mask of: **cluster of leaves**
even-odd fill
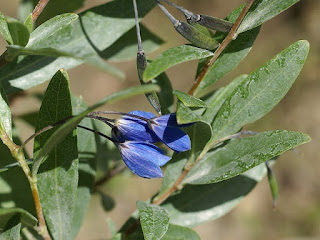
[[[302,133],[283,130],[268,131],[244,138],[220,142],[239,131],[242,127],[259,119],[269,112],[287,93],[300,72],[307,57],[309,46],[308,41],[297,41],[248,75],[241,75],[225,86],[213,91],[215,83],[238,65],[249,53],[262,23],[274,17],[299,0],[256,0],[237,31],[237,38],[232,41],[206,73],[192,96],[177,90],[173,91],[169,79],[163,71],[179,63],[199,59],[198,75],[214,52],[189,45],[178,46],[165,51],[149,64],[143,75],[143,81],[156,83],[129,88],[106,97],[89,108],[83,101],[70,93],[69,80],[66,70],[86,62],[120,78],[124,74],[102,60],[121,61],[136,57],[136,38],[134,30],[134,17],[131,2],[126,0],[117,0],[86,10],[78,15],[64,11],[74,11],[82,5],[83,0],[78,0],[63,10],[65,4],[49,5],[39,20],[39,26],[33,30],[31,15],[25,14],[30,6],[34,6],[34,1],[25,1],[20,10],[21,16],[27,20],[23,22],[0,15],[0,32],[8,43],[7,50],[3,55],[7,62],[0,70],[1,89],[0,102],[0,132],[3,140],[5,135],[16,144],[20,143],[19,137],[12,133],[11,114],[5,95],[26,90],[52,78],[43,97],[39,112],[18,117],[30,122],[37,131],[72,115],[77,115],[61,126],[53,128],[36,137],[31,165],[31,174],[37,181],[43,212],[50,235],[54,239],[74,239],[80,228],[92,194],[97,168],[107,174],[122,161],[116,149],[102,138],[82,129],[75,129],[78,124],[104,132],[105,126],[84,117],[99,106],[140,94],[157,92],[161,105],[162,114],[172,111],[175,96],[177,100],[177,119],[180,124],[197,122],[186,129],[192,141],[192,150],[182,153],[174,153],[171,160],[167,165],[162,185],[157,195],[148,202],[137,202],[137,209],[118,233],[110,224],[114,239],[200,239],[190,227],[221,217],[237,205],[267,173],[264,162],[309,141],[309,137]],[[19,239],[21,228],[28,229],[22,232],[25,237],[31,234],[38,235],[33,229],[37,223],[32,195],[26,176],[7,147],[0,143],[0,232],[5,239]],[[142,26],[143,46],[147,52],[156,49],[164,41]],[[144,17],[155,5],[155,1],[138,0],[139,16]],[[226,18],[234,23],[244,6],[240,6]],[[218,32],[213,36],[220,43],[227,34]],[[164,198],[179,181],[181,189]],[[186,175],[178,181],[183,171]]]

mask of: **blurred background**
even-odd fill
[[[240,74],[251,72],[282,50],[298,40],[305,39],[310,42],[311,48],[307,61],[300,75],[289,92],[279,105],[263,118],[246,128],[251,130],[262,131],[274,129],[285,129],[305,132],[311,136],[312,141],[296,150],[283,154],[274,168],[279,183],[280,193],[276,210],[272,211],[272,201],[267,180],[263,180],[233,211],[221,218],[194,228],[203,240],[218,239],[306,239],[320,239],[320,155],[318,151],[320,136],[320,129],[318,125],[320,121],[320,33],[319,29],[320,1],[310,0],[302,0],[280,15],[264,24],[252,50],[244,61],[232,72],[226,76],[220,84],[224,84]],[[114,178],[101,188],[102,192],[111,198],[105,203],[110,207],[108,212],[101,207],[101,198],[98,194],[93,196],[86,218],[77,240],[90,240],[107,239],[110,235],[107,223],[107,218],[113,218],[118,229],[136,208],[136,200],[145,200],[158,191],[161,181],[157,180],[148,180],[124,174]],[[90,66],[86,65],[68,71],[71,79],[71,89],[74,94],[81,95],[88,104],[92,104],[111,93],[138,84],[135,60],[113,64],[127,73],[127,78],[124,82],[114,78]],[[184,39],[177,34],[168,20],[157,7],[149,13],[143,22],[147,27],[160,36],[166,41],[162,48],[149,55],[151,59],[167,48],[185,43]],[[203,0],[197,1],[187,0],[175,2],[194,12],[223,18],[235,8],[246,1],[242,0],[225,1],[221,0]],[[173,88],[182,91],[188,91],[192,84],[195,74],[197,62],[189,62],[174,67],[167,72],[172,82]],[[44,92],[48,82],[40,86],[29,90],[26,96],[16,97],[11,103],[13,114],[19,114],[39,109],[40,105],[34,98],[28,97],[30,93]],[[144,96],[140,96],[109,107],[108,110],[128,111],[136,109],[152,111]],[[19,0],[1,0],[0,5],[0,11],[5,15],[16,17]],[[33,133],[33,129],[22,122],[16,122],[23,140]],[[105,0],[90,0],[79,12],[90,7],[108,2]],[[184,19],[180,13],[171,8],[169,9],[178,19]],[[5,42],[1,37],[0,42],[0,52],[5,51]]]

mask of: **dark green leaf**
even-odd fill
[[[209,153],[197,164],[192,168],[183,181],[184,184],[206,184],[218,182],[225,180],[238,175],[272,158],[281,154],[286,151],[294,148],[311,140],[308,135],[299,132],[281,131],[270,131],[253,136],[233,141],[213,152]]]
[[[279,14],[287,9],[299,1],[300,0],[256,0],[250,9],[248,13],[238,29],[236,34],[247,31],[254,28],[258,26]]]
[[[89,205],[89,202],[91,198],[91,192],[94,184],[96,171],[96,162],[95,158],[96,150],[95,138],[94,134],[81,128],[77,128],[77,142],[79,161],[79,178],[77,192],[77,197],[73,214],[71,233],[71,239],[75,238],[81,226]],[[78,114],[87,109],[87,105],[79,98],[72,96],[72,108],[74,114]],[[80,123],[80,125],[93,129],[93,125],[90,119],[84,118]]]
[[[173,93],[185,106],[190,107],[207,107],[205,103],[202,100],[189,95],[189,94],[176,90],[174,90]]]
[[[11,112],[6,95],[5,94],[1,85],[0,83],[0,135],[2,131],[6,132],[10,139],[12,139],[12,127]]]
[[[76,202],[78,181],[78,161],[77,140],[75,132],[70,132],[66,134],[61,142],[52,147],[52,151],[46,156],[46,160],[41,166],[37,175],[37,182],[43,211],[49,231],[55,239],[70,239],[71,231],[70,232]],[[69,85],[69,78],[65,70],[60,70],[55,75],[50,82],[43,99],[41,107],[39,112],[36,130],[37,131],[51,124],[55,123],[72,115],[71,99]],[[34,145],[34,164],[38,164],[36,160],[46,146],[47,142],[55,133],[57,127],[43,133],[35,138]]]
[[[58,143],[60,143],[70,132],[76,128],[76,127],[87,114],[93,111],[97,108],[103,106],[101,105],[107,104],[121,100],[127,98],[148,92],[158,91],[159,87],[155,85],[147,85],[145,86],[132,87],[116,93],[112,94],[105,98],[101,100],[97,103],[91,106],[86,110],[74,117],[69,120],[57,129],[47,141],[35,157],[33,166],[32,170],[33,174],[37,173],[40,165],[46,157]]]
[[[14,216],[8,221],[8,223],[3,230],[2,232],[0,229],[0,239],[7,240],[20,240],[20,234],[21,224],[19,220],[20,220],[18,215]]]
[[[145,82],[147,82],[158,76],[160,74],[165,71],[169,68],[180,63],[192,60],[194,60],[208,57],[213,55],[214,54],[210,51],[192,46],[190,45],[183,45],[181,46],[175,47],[167,50],[158,56],[157,57],[146,69],[143,75],[143,78]]]
[[[30,33],[27,27],[21,22],[15,19],[11,18],[7,18],[7,22],[9,31],[12,38],[12,41],[14,45],[26,46],[29,40],[30,34]]]
[[[267,173],[269,185],[271,193],[273,200],[273,206],[275,209],[279,190],[278,189],[278,185],[276,177],[270,165],[269,161],[266,161],[265,165],[267,169]]]
[[[165,208],[170,213],[170,223],[177,224],[184,226],[195,226],[207,221],[219,218],[230,211],[256,186],[256,184],[262,180],[266,173],[266,169],[263,163],[248,171],[243,174],[227,180],[218,183],[203,185],[187,185],[177,194],[167,199],[161,206]]]
[[[7,42],[7,43],[11,45],[13,44],[13,40],[10,33],[7,22],[3,14],[0,11],[0,33]]]
[[[247,75],[241,75],[236,78],[229,84],[218,92],[216,96],[215,96],[211,99],[206,100],[207,108],[203,115],[202,114],[202,119],[210,125],[213,121],[216,115],[225,101],[235,90],[239,85],[240,84],[246,79]]]
[[[154,79],[151,82],[156,84],[160,87],[160,91],[157,93],[159,101],[160,101],[161,109],[162,114],[167,114],[171,112],[172,112],[173,109],[174,99],[172,92],[173,91],[171,83],[168,77],[165,73],[163,73],[159,75]]]
[[[114,43],[124,34],[132,28],[135,24],[132,2],[125,0],[118,0],[106,3],[87,10],[79,15],[79,18],[71,24],[55,32],[50,35],[42,36],[41,32],[35,33],[38,28],[33,32],[30,42],[34,42],[27,47],[48,48],[48,47],[80,56],[92,56],[99,57],[100,54]],[[6,92],[9,93],[27,89],[40,84],[51,78],[52,75],[61,68],[69,69],[76,66],[81,65],[81,61],[63,57],[56,59],[45,56],[27,56],[5,65],[0,71],[0,79]],[[138,0],[139,15],[142,19],[155,5],[155,1],[143,0]]]
[[[302,68],[307,56],[309,48],[309,43],[306,41],[298,41],[287,48],[248,76],[224,103],[218,113],[213,123],[213,141],[236,132],[246,124],[256,121],[270,111],[285,95],[289,90]]]
[[[37,223],[37,219],[29,213],[26,211],[20,208],[10,208],[8,209],[0,209],[0,229],[4,229],[8,223],[12,218],[13,217],[18,217],[19,222],[20,222],[25,226],[34,227]]]
[[[211,126],[205,123],[199,122],[193,125],[183,129],[189,136],[191,141],[191,145],[192,149],[186,152],[178,153],[174,153],[171,161],[167,165],[162,184],[158,195],[155,200],[160,197],[166,191],[171,187],[172,187],[174,183],[178,178],[183,170],[188,161],[188,163],[193,163],[199,155],[210,138],[211,136]]]
[[[140,201],[139,202],[138,200],[137,205],[139,211],[140,219],[141,226],[143,231],[144,237],[145,240],[152,240],[161,239],[164,235],[168,229],[169,223],[169,216],[166,210],[158,206],[157,206]]]
[[[197,233],[193,230],[192,229],[176,225],[170,224],[168,229],[166,233],[161,240],[200,240],[200,238]]]
[[[133,59],[137,56],[137,40],[136,29],[137,28],[133,27],[126,33],[121,37],[112,45],[102,52],[100,56],[105,59],[107,59],[114,62],[125,61]],[[164,42],[163,40],[154,34],[146,27],[142,24],[140,24],[140,27],[142,43],[145,53],[151,52],[159,48]]]

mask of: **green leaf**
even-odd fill
[[[52,135],[46,142],[34,159],[34,163],[32,169],[32,173],[35,174],[37,173],[40,165],[46,157],[58,143],[60,143],[70,132],[76,128],[76,127],[87,114],[102,106],[102,105],[111,103],[127,98],[141,94],[150,92],[159,91],[158,86],[154,85],[146,85],[144,86],[132,87],[110,95],[107,97],[101,100],[97,103],[91,106],[86,110],[74,117],[69,120],[57,129]]]
[[[274,209],[276,207],[276,203],[279,191],[278,189],[278,185],[276,177],[269,163],[269,161],[266,161],[265,165],[267,169],[267,173],[269,185],[271,193],[273,200],[273,205]]]
[[[184,168],[187,163],[193,163],[199,155],[210,138],[211,136],[211,127],[207,124],[202,122],[198,122],[193,125],[183,129],[190,137],[192,149],[188,151],[179,153],[174,153],[172,159],[168,162],[161,187],[158,196],[154,199],[156,200],[162,196],[169,188],[173,186],[174,182],[177,180]]]
[[[7,22],[9,31],[12,38],[12,43],[15,45],[26,46],[29,40],[30,34],[30,33],[27,27],[21,22],[15,19],[11,18],[7,18]]]
[[[0,135],[2,131],[5,131],[11,140],[12,138],[12,128],[11,111],[8,102],[7,98],[1,85],[0,83]]]
[[[170,224],[168,229],[166,233],[161,240],[200,240],[200,238],[197,233],[193,230],[192,229],[176,225]]]
[[[169,212],[170,216],[170,222],[174,224],[179,224],[179,225],[192,227],[208,221],[216,219],[221,217],[230,211],[239,204],[242,199],[256,186],[256,184],[262,180],[266,173],[266,169],[263,163],[248,171],[243,174],[227,180],[217,183],[202,185],[187,185],[178,193],[168,198],[161,206]]]
[[[48,35],[43,35],[40,31],[36,32],[39,27],[31,34],[30,44],[26,47],[49,48],[53,48],[80,56],[94,56],[98,58],[100,53],[104,51],[119,39],[124,34],[130,30],[135,24],[132,2],[125,0],[118,0],[106,3],[87,10],[79,14],[79,18],[71,24],[63,28]],[[7,94],[10,93],[28,89],[32,87],[40,84],[51,78],[60,68],[69,69],[79,65],[83,62],[81,61],[63,57],[56,59],[46,56],[27,56],[5,65],[0,71],[0,79]],[[142,19],[155,5],[155,1],[143,0],[138,0],[139,15]],[[44,29],[46,25],[41,25]]]
[[[205,112],[203,113],[202,118],[206,122],[211,125],[216,115],[225,101],[225,100],[229,98],[229,97],[242,82],[246,79],[248,75],[240,75],[220,91],[217,94],[214,98],[206,100],[207,108]]]
[[[69,238],[74,239],[79,231],[89,206],[89,204],[91,197],[91,192],[94,184],[96,172],[96,159],[95,161],[96,149],[95,138],[94,134],[81,128],[77,128],[77,142],[79,161],[79,178],[77,192],[77,197],[73,214],[71,233]],[[83,102],[82,98],[72,96],[72,108],[74,114],[78,114],[87,109],[87,105]],[[93,125],[91,119],[83,119],[80,123],[80,125],[93,129]]]
[[[206,103],[204,102],[200,99],[194,97],[186,93],[176,90],[174,90],[173,93],[185,106],[190,107],[207,107]]]
[[[26,26],[30,33],[33,31],[33,20],[32,13],[30,13],[26,19],[24,23],[25,27]]]
[[[161,239],[164,235],[168,229],[169,225],[169,216],[166,210],[158,206],[157,206],[140,201],[139,202],[138,200],[137,205],[139,211],[140,219],[141,226],[143,231],[144,237],[145,240],[154,240]]]
[[[8,223],[2,231],[0,229],[0,239],[7,240],[20,240],[20,234],[21,224],[19,220],[20,220],[18,215],[14,215],[8,222]]]
[[[256,38],[259,33],[260,28],[256,28],[245,33],[241,34],[233,41],[226,48],[215,62],[209,69],[204,76],[202,81],[196,89],[194,93],[195,96],[200,97],[209,91],[211,86],[219,80],[225,75],[229,72],[233,70],[249,53]],[[243,5],[232,12],[226,19],[234,23],[242,10]],[[219,41],[222,41],[226,35],[225,33],[217,33],[215,36],[216,39],[222,39]]]
[[[297,132],[283,131],[277,130],[279,131],[272,131],[259,134],[238,140],[231,141],[231,142],[215,151],[207,154],[200,162],[196,164],[183,180],[183,184],[206,184],[218,182],[225,180],[238,175],[272,158],[281,154],[286,151],[294,148],[311,140],[308,135]]]
[[[137,28],[133,27],[126,33],[121,37],[112,45],[105,50],[101,52],[100,56],[105,59],[108,59],[108,61],[118,62],[123,61],[127,61],[136,58],[137,54],[137,40],[136,29]],[[142,43],[145,53],[151,52],[159,48],[164,42],[164,41],[153,33],[146,27],[142,24],[140,24],[140,27]]]
[[[158,76],[160,74],[165,71],[169,68],[177,64],[188,61],[204,58],[208,57],[214,54],[210,51],[189,45],[180,45],[182,46],[175,47],[167,50],[160,54],[152,63],[148,65],[143,75],[144,82],[147,82]]]
[[[78,181],[78,161],[77,140],[75,132],[70,131],[59,144],[55,145],[50,153],[46,157],[46,161],[42,163],[37,176],[37,180],[40,198],[44,215],[48,228],[54,239],[70,239],[70,232],[76,200]],[[55,75],[50,82],[44,96],[39,113],[36,131],[68,117],[72,115],[71,99],[69,85],[69,78],[65,70],[60,70]],[[57,127],[43,133],[35,138],[34,145],[34,164],[37,164],[36,160],[46,146],[47,142],[55,133]]]
[[[202,116],[196,113],[196,111],[194,111],[187,107],[183,104],[183,103],[179,102],[177,104],[177,110],[176,114],[177,118],[177,122],[180,124],[186,124],[190,123],[203,121]]]
[[[36,218],[26,211],[20,208],[12,208],[8,209],[0,209],[0,229],[4,229],[10,220],[14,217],[18,217],[19,222],[20,222],[25,226],[34,227],[37,223],[38,222]]]
[[[105,62],[95,54],[84,56],[79,56],[73,53],[70,53],[62,51],[52,48],[38,48],[22,47],[14,45],[10,45],[12,46],[7,46],[7,50],[8,50],[6,54],[9,55],[10,59],[14,59],[17,56],[21,55],[25,55],[25,56],[29,55],[48,56],[56,58],[61,57],[67,57],[82,61],[87,63],[98,68],[115,76],[119,78],[124,78],[124,76],[122,72],[116,68],[110,65]]]
[[[300,0],[256,0],[250,9],[248,13],[242,22],[237,31],[236,34],[247,31],[254,28],[258,26],[279,14],[287,9],[299,1]]]
[[[47,5],[44,9],[40,15],[37,20],[37,24],[42,23],[55,16],[59,14],[74,12],[78,9],[84,6],[85,0],[75,0],[69,1],[59,0],[55,0],[53,1],[49,1]],[[35,7],[38,2],[38,0],[33,0],[33,6]]]
[[[11,45],[13,44],[13,40],[11,36],[7,22],[3,14],[0,11],[0,33],[10,46]]]
[[[298,41],[287,48],[248,76],[224,103],[217,115],[213,123],[213,135],[212,142],[220,138],[227,136],[236,132],[246,124],[256,121],[270,111],[285,95],[287,93],[300,72],[306,59],[309,49],[309,43],[306,41]]]

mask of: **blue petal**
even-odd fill
[[[179,124],[177,123],[176,114],[174,114],[170,113],[172,114],[167,114],[153,119],[153,121],[160,125],[172,127],[185,127],[195,124],[193,123],[183,124]]]
[[[149,143],[136,141],[127,141],[118,145],[120,152],[125,163],[130,169],[133,172],[137,175],[141,177],[148,178],[158,178],[163,177],[163,175],[160,167],[170,160],[171,158],[165,155],[163,155],[163,151],[157,147]]]
[[[116,125],[123,139],[135,141],[145,141],[153,143],[158,142],[159,142],[159,140],[155,134],[151,131],[147,124],[147,122],[138,118],[129,116],[123,116],[123,117],[118,120],[117,119]],[[139,111],[133,111],[129,113],[132,114],[149,119],[155,117],[155,115],[151,113],[147,112]]]
[[[177,152],[181,152],[186,151],[191,149],[191,142],[189,136],[183,131],[178,128],[170,127],[171,126],[161,125],[156,123],[152,124],[151,122],[150,126],[155,133],[162,142],[166,145],[173,150]]]

